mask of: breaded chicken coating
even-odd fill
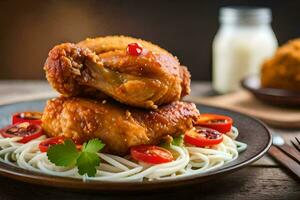
[[[65,96],[84,96],[88,93],[88,96],[102,96],[103,93],[122,103],[133,106],[153,109],[160,105],[179,100],[190,92],[190,75],[186,67],[181,66],[176,58],[166,51],[157,46],[142,40],[126,37],[114,36],[116,37],[108,37],[92,39],[88,39],[77,44],[66,43],[54,47],[50,52],[44,67],[48,81],[56,90]],[[130,55],[126,50],[127,45],[132,42],[139,42],[143,46],[143,50],[141,54],[137,56]]]
[[[66,138],[70,138],[80,143],[85,142],[94,138],[100,138],[106,145],[105,151],[113,154],[124,155],[129,152],[130,147],[145,144],[150,144],[154,145],[159,143],[163,137],[168,135],[175,136],[185,132],[191,128],[193,122],[199,114],[199,112],[194,104],[185,102],[176,101],[167,105],[161,106],[155,110],[147,110],[127,107],[112,100],[104,100],[101,102],[89,99],[74,97],[60,97],[48,101],[43,114],[42,121],[43,128],[49,137],[62,136]]]
[[[279,48],[273,57],[269,59],[263,64],[261,74],[261,83],[262,87],[271,88],[275,88],[284,89],[292,91],[300,92],[300,39],[296,39],[290,41],[286,44]]]

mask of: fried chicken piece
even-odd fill
[[[88,38],[76,44],[79,46],[88,48],[97,54],[105,53],[106,52],[118,50],[122,50],[126,49],[128,44],[133,43],[137,43],[148,50],[149,51],[155,52],[161,54],[166,54],[179,62],[177,58],[167,51],[156,45],[144,40],[126,36],[105,36],[107,37]]]
[[[67,43],[56,46],[50,52],[44,67],[48,81],[57,91],[66,96],[84,96],[88,90],[90,96],[96,96],[102,93],[102,92],[122,103],[138,107],[149,108],[155,108],[160,105],[176,101],[190,92],[190,75],[186,67],[181,66],[176,58],[166,51],[153,44],[141,40],[124,37],[109,37],[107,38],[100,38],[87,40],[80,43],[78,45]],[[126,50],[127,44],[134,41],[139,42],[144,46],[141,55],[137,56],[129,55]]]
[[[129,152],[130,147],[143,144],[158,144],[163,137],[169,135],[173,136],[184,132],[192,127],[192,122],[199,114],[199,112],[193,103],[181,102],[177,101],[167,105],[162,106],[155,110],[147,110],[127,107],[112,100],[100,102],[94,100],[75,97],[61,97],[48,101],[43,114],[42,121],[43,128],[49,137],[58,136],[63,136],[67,138],[71,138],[75,141],[84,142],[94,138],[100,138],[106,145],[105,151],[113,154],[124,155]]]
[[[275,88],[284,89],[292,91],[300,92],[300,39],[296,39],[291,41],[279,48],[273,57],[265,62],[262,67],[261,76],[261,81],[262,87],[271,88]]]

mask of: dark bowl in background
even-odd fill
[[[268,88],[263,88],[261,87],[260,78],[258,75],[252,75],[243,79],[241,82],[242,87],[250,92],[259,100],[266,103],[274,105],[292,107],[296,107],[294,106],[300,107],[300,93],[290,91],[282,89]]]

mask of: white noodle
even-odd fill
[[[247,144],[241,142],[235,141],[238,135],[238,129],[232,126],[232,131],[223,135],[223,142],[215,146],[202,148],[191,146],[184,146],[182,147],[171,145],[170,148],[177,153],[178,157],[174,161],[166,163],[154,165],[151,165],[143,163],[138,163],[134,161],[128,156],[124,157],[103,153],[97,153],[101,160],[101,164],[96,168],[97,170],[95,177],[89,177],[86,175],[79,175],[77,167],[60,167],[56,166],[49,161],[46,153],[39,152],[38,144],[47,137],[42,136],[25,144],[17,143],[22,138],[3,138],[0,134],[0,161],[11,165],[18,166],[22,168],[30,170],[55,176],[71,177],[76,178],[80,178],[84,181],[116,181],[127,182],[149,180],[174,179],[178,177],[187,176],[194,174],[200,174],[215,170],[238,158],[239,152],[243,151],[247,148]]]

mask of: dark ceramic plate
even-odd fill
[[[252,76],[247,77],[241,81],[241,83],[242,87],[249,91],[258,99],[266,103],[283,106],[300,106],[300,93],[293,92],[281,89],[267,88],[262,88],[261,85],[259,76],[255,75],[250,75]]]
[[[200,109],[201,113],[217,113],[227,115],[234,119],[234,125],[239,129],[240,133],[238,140],[248,144],[248,149],[239,155],[238,159],[214,171],[208,173],[179,178],[175,180],[170,180],[134,183],[100,182],[92,181],[94,182],[83,182],[80,180],[69,178],[59,177],[47,175],[26,170],[5,164],[0,162],[0,175],[12,178],[21,181],[41,185],[82,190],[113,191],[126,191],[149,190],[167,188],[199,183],[207,181],[213,178],[217,178],[246,166],[263,156],[269,148],[271,144],[271,136],[267,128],[259,121],[248,116],[235,112],[219,108],[201,105],[197,105],[198,109]],[[10,123],[10,117],[12,113],[29,110],[37,110],[42,111],[45,104],[45,100],[34,100],[36,101],[31,101],[0,106],[0,128]]]

